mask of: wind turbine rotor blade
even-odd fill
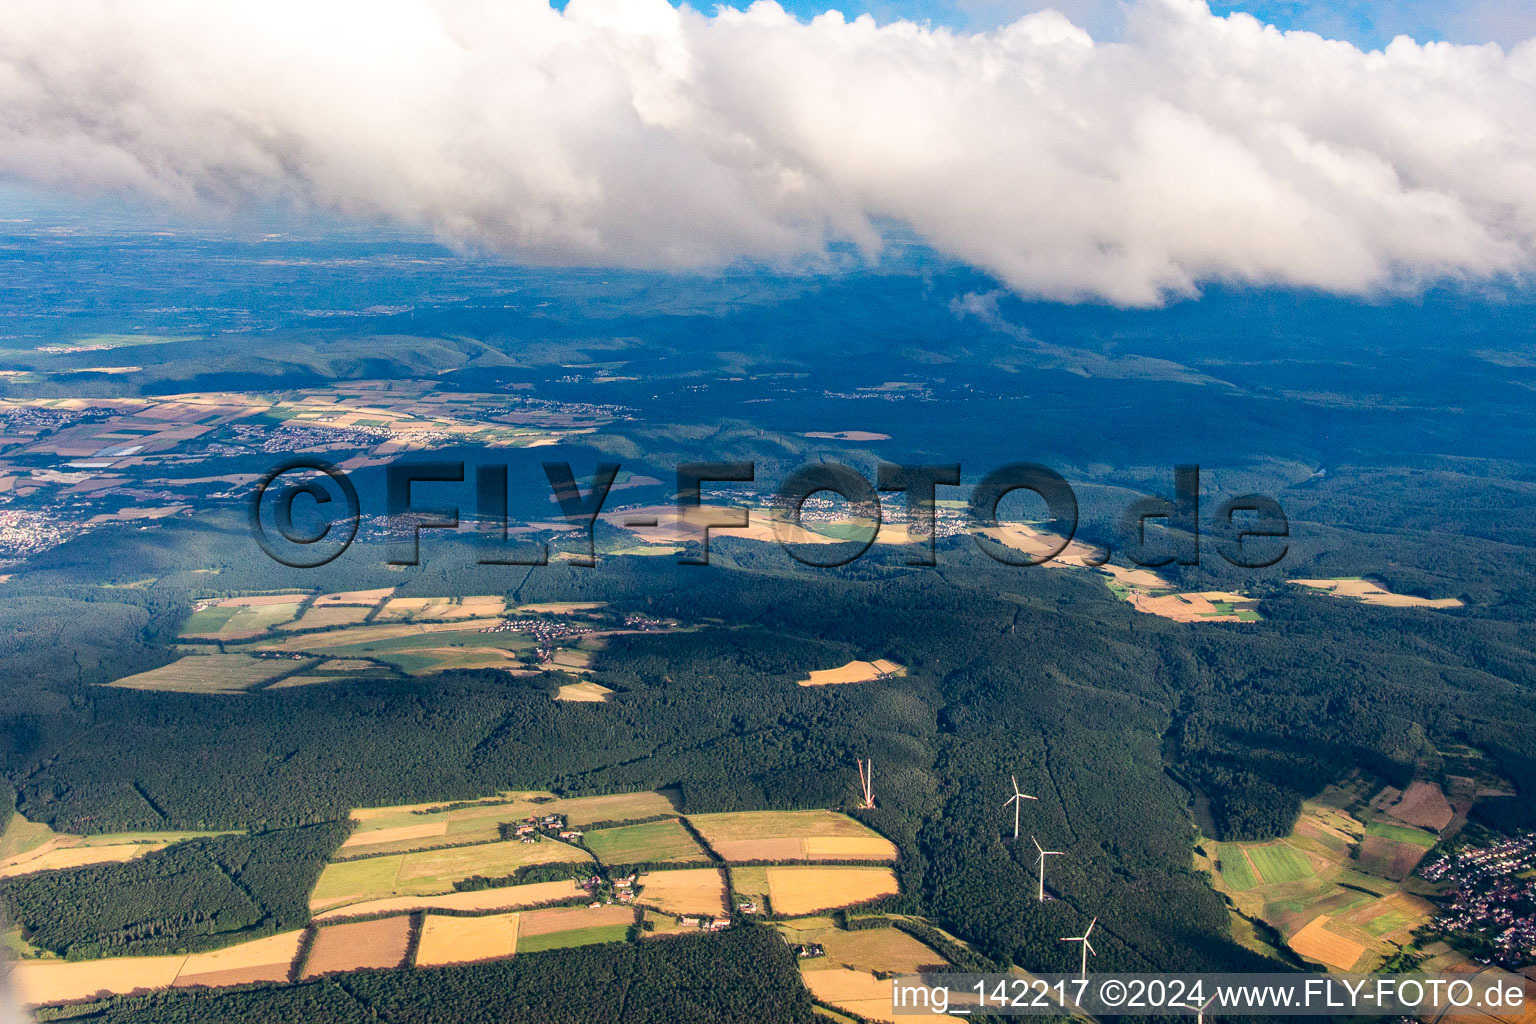
[[[1086,940],[1088,936],[1092,933],[1093,929],[1096,925],[1097,917],[1095,916],[1091,921],[1087,929],[1083,938]]]
[[[1097,955],[1096,951],[1086,937],[1082,940],[1089,952],[1096,956]]]

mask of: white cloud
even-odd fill
[[[1220,280],[1367,293],[1451,278],[1530,274],[1536,257],[1536,40],[1510,50],[1398,41],[1376,53],[1304,33],[1281,34],[1244,15],[1216,19],[1199,0],[1145,0],[1129,9],[1121,42],[1096,43],[1056,12],[1035,13],[991,33],[971,34],[829,14],[802,24],[771,3],[709,16],[657,0],[571,0],[563,15],[536,0],[11,0],[0,15],[0,175],[81,190],[123,190],[175,204],[229,209],[279,199],[306,207],[427,227],[449,242],[533,261],[682,269],[715,267],[741,259],[800,266],[840,240],[877,255],[882,223],[905,222],[934,247],[992,273],[1022,294],[1148,305]]]

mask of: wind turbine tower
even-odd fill
[[[1098,918],[1093,918],[1083,936],[1079,937],[1064,937],[1060,941],[1071,942],[1082,942],[1082,948],[1080,978],[1086,982],[1086,971],[1087,957],[1090,952],[1097,955],[1090,942],[1089,938]]]
[[[1053,855],[1062,855],[1063,851],[1051,851],[1043,849],[1033,835],[1031,838],[1038,851],[1038,867],[1039,885],[1038,898],[1040,902],[1045,902],[1044,883],[1044,877],[1046,857]]]
[[[1203,1024],[1204,1011],[1209,1008],[1212,1003],[1216,1000],[1217,996],[1213,994],[1205,1003],[1197,1007],[1197,1024]]]
[[[1017,783],[1016,776],[1010,776],[1014,793],[1004,804],[1005,810],[1009,804],[1014,804],[1015,817],[1013,837],[1016,841],[1019,837],[1020,823],[1020,808],[1023,800],[1037,800],[1037,797],[1025,794],[1020,791]]]
[[[872,760],[868,761],[860,759],[857,762],[858,766],[862,799],[861,808],[866,810],[875,808],[872,778]]]

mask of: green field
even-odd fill
[[[1284,843],[1265,845],[1245,845],[1245,849],[1262,879],[1262,884],[1272,885],[1301,880],[1312,876],[1314,871],[1304,855]]]
[[[605,925],[519,938],[516,950],[518,954],[529,953],[560,948],[625,941],[628,936],[629,927],[625,925]]]
[[[1220,845],[1218,854],[1221,876],[1227,886],[1235,891],[1246,891],[1254,887],[1258,882],[1239,844],[1228,843]]]
[[[159,668],[120,679],[107,685],[115,687],[157,691],[193,693],[227,693],[242,692],[281,676],[309,668],[315,664],[314,660],[260,659],[240,654],[189,655]]]
[[[1372,935],[1379,937],[1406,926],[1410,923],[1410,918],[1405,914],[1394,911],[1382,915],[1363,924],[1363,928]]]
[[[507,654],[531,648],[534,642],[520,633],[481,633],[478,626],[467,626],[462,630],[448,630],[393,636],[378,636],[379,627],[363,626],[297,637],[272,646],[287,650],[313,650],[341,657],[367,657],[387,662],[410,674],[425,674],[444,670],[495,667],[517,667],[519,663]],[[376,633],[371,638],[365,630]]]
[[[1367,834],[1397,842],[1405,843],[1427,849],[1435,845],[1439,840],[1438,835],[1413,827],[1389,824],[1381,822],[1371,822],[1366,827]]]
[[[30,822],[20,814],[10,810],[0,811],[9,818],[4,828],[0,830],[0,860],[26,853],[42,845],[55,835],[54,831],[45,824]]]
[[[705,861],[709,858],[678,821],[674,819],[664,821],[606,829],[585,833],[584,844],[606,863],[619,864],[659,863],[671,861]]]
[[[194,634],[215,634],[234,616],[237,609],[214,606],[193,612],[182,628],[183,635]]]

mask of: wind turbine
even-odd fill
[[[1214,993],[1205,1003],[1197,1007],[1197,1024],[1203,1024],[1203,1016],[1206,1009],[1216,1000],[1217,997]]]
[[[1020,820],[1020,808],[1023,800],[1037,800],[1037,797],[1022,793],[1017,784],[1016,776],[1010,776],[1014,792],[1014,795],[1004,802],[1004,809],[1010,804],[1014,804],[1015,816],[1014,839],[1017,840],[1019,836]]]
[[[1063,851],[1051,851],[1043,849],[1032,834],[1031,838],[1039,853],[1038,860],[1039,890],[1038,898],[1040,902],[1044,902],[1045,898],[1044,891],[1045,858],[1051,855],[1062,855]]]
[[[1063,937],[1061,941],[1074,941],[1082,943],[1080,978],[1086,982],[1086,969],[1087,957],[1091,951],[1096,956],[1096,952],[1089,941],[1089,937],[1096,923],[1097,917],[1093,918],[1083,936],[1079,937]]]
[[[857,759],[862,797],[861,809],[873,809],[874,805],[872,774],[872,760],[868,761]]]

